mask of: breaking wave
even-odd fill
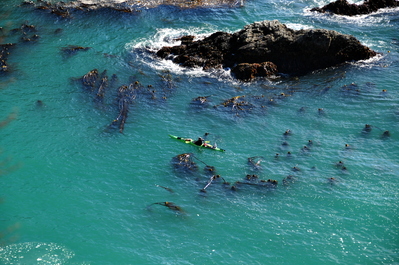
[[[155,53],[164,46],[174,46],[182,44],[179,38],[188,35],[195,35],[195,40],[200,40],[208,36],[214,32],[209,30],[205,31],[199,28],[181,29],[162,28],[157,30],[156,34],[154,36],[147,39],[143,39],[126,44],[125,48],[129,52],[138,60],[154,69],[161,71],[170,71],[177,75],[184,74],[197,77],[202,76],[207,76],[223,80],[233,80],[230,69],[214,69],[206,71],[199,67],[189,68],[182,67],[174,63],[170,60],[161,59],[155,56]]]

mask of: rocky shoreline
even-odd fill
[[[74,12],[88,12],[105,10],[126,13],[137,13],[141,11],[140,8],[154,8],[161,5],[170,5],[182,8],[211,7],[221,6],[225,5],[230,6],[235,6],[240,5],[238,1],[234,0],[209,0],[205,1],[201,0],[199,1],[195,0],[191,1],[181,0],[151,0],[147,1],[135,0],[100,2],[85,1],[79,0],[67,2],[62,1],[54,3],[50,1],[38,0],[35,2],[30,0],[26,0],[22,2],[21,6],[31,6],[38,10],[46,11],[59,17],[64,18],[72,18]]]
[[[378,53],[363,45],[353,36],[339,33],[335,31],[322,29],[293,30],[278,21],[266,21],[256,22],[246,26],[241,30],[235,33],[217,32],[202,40],[194,41],[192,36],[183,37],[181,45],[170,47],[162,47],[156,54],[159,58],[168,59],[184,67],[200,67],[206,70],[214,68],[230,68],[237,79],[246,81],[258,77],[268,77],[282,73],[290,75],[303,75],[312,71],[340,65],[346,62],[369,59]]]
[[[362,4],[351,4],[344,0],[338,0],[328,4],[320,8],[317,7],[310,10],[323,13],[333,13],[339,15],[344,15],[351,16],[369,14],[377,11],[383,8],[391,8],[399,6],[399,2],[395,0],[367,0]]]

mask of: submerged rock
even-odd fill
[[[351,4],[344,0],[338,0],[328,4],[320,8],[318,7],[311,9],[311,11],[315,11],[324,13],[327,12],[342,15],[352,16],[364,14],[369,14],[377,11],[382,8],[390,8],[399,6],[399,2],[395,0],[367,0],[362,4]]]
[[[246,26],[241,30],[235,33],[217,32],[202,40],[184,43],[178,46],[161,48],[156,54],[162,58],[170,59],[184,67],[201,67],[205,70],[212,68],[230,68],[237,78],[243,80],[249,80],[257,76],[269,76],[281,73],[296,75],[302,75],[312,71],[338,65],[350,61],[364,60],[375,56],[376,52],[363,45],[353,36],[339,33],[332,30],[318,29],[294,30],[275,20],[256,22]]]

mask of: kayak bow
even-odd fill
[[[169,134],[170,137],[177,140],[184,142],[187,144],[190,144],[195,146],[202,147],[213,150],[220,151],[224,152],[226,150],[217,147],[206,142],[200,146],[195,144],[193,139],[189,138],[180,137],[172,135]]]

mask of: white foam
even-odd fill
[[[362,68],[367,68],[382,67],[382,62],[386,55],[381,54],[377,54],[377,55],[368,59],[364,60],[360,60],[355,62],[351,62],[352,65]]]
[[[326,5],[336,0],[314,0],[314,4],[309,4],[313,7],[310,8],[315,7],[321,7]],[[364,0],[348,0],[346,1],[350,4],[360,4],[364,2]]]
[[[382,8],[375,12],[369,14],[357,15],[354,16],[338,15],[331,13],[323,13],[310,11],[312,7],[303,9],[304,15],[310,17],[314,17],[333,22],[337,23],[354,24],[358,26],[370,26],[383,23],[386,24],[390,23],[390,19],[389,14],[394,13],[399,11],[399,7],[393,8]],[[319,5],[319,8],[325,5]]]
[[[172,60],[156,58],[153,53],[157,52],[160,49],[165,46],[176,46],[182,44],[178,39],[183,36],[187,35],[191,35],[195,36],[194,41],[201,40],[216,31],[212,30],[205,31],[204,29],[197,28],[179,29],[163,28],[157,30],[156,34],[151,38],[134,41],[125,45],[125,48],[129,51],[137,55],[137,59],[142,62],[159,71],[170,71],[175,74],[179,75],[183,74],[193,76],[193,77],[208,76],[225,80],[232,80],[230,69],[215,69],[208,71],[203,70],[201,67],[190,68],[182,67],[172,62]],[[145,52],[136,52],[141,50]]]
[[[135,40],[130,43],[126,44],[126,49],[130,50],[132,49],[145,48],[151,51],[156,51],[165,46],[174,46],[182,44],[178,39],[183,36],[190,35],[195,35],[195,40],[200,40],[211,34],[209,33],[200,32],[204,30],[195,28],[183,29],[162,28],[157,30],[156,34],[152,37],[148,39],[143,39]]]
[[[311,29],[315,28],[313,26],[297,23],[285,23],[286,26],[291,29],[298,30],[307,29]]]

